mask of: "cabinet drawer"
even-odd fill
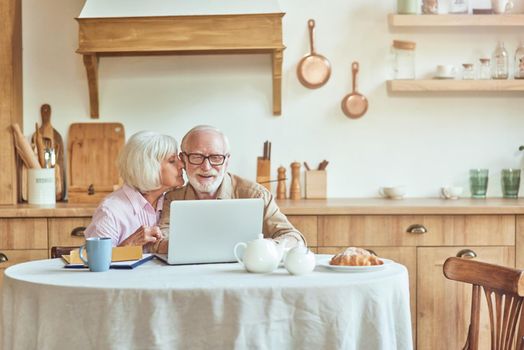
[[[16,264],[28,261],[34,260],[47,259],[48,255],[47,248],[42,250],[0,250],[0,253],[4,254],[7,257],[8,261],[0,263],[0,290],[3,283],[4,270],[9,267]],[[0,292],[1,295],[1,289]]]
[[[288,216],[288,219],[294,227],[302,233],[305,238],[307,242],[308,246],[313,247],[317,246],[317,216]]]
[[[87,218],[61,218],[49,219],[49,248],[56,246],[79,246],[85,243],[85,239],[83,233],[84,229],[88,226],[91,221],[91,218]]]
[[[319,246],[429,246],[440,245],[449,246],[472,245],[490,245],[511,246],[515,244],[515,215],[509,215],[386,215],[382,216],[360,215],[345,215],[341,216],[320,216],[318,224]],[[414,233],[418,230],[426,233]]]
[[[47,219],[43,218],[13,219],[10,218],[6,219],[0,219],[0,249],[47,249]]]

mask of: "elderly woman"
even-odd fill
[[[110,194],[103,200],[94,213],[92,221],[85,231],[85,237],[110,237],[114,246],[141,245],[147,251],[155,251],[163,237],[161,231],[157,225],[163,205],[164,193],[169,190],[181,187],[184,183],[182,172],[183,164],[178,155],[178,149],[176,140],[170,136],[148,131],[143,131],[135,134],[129,139],[119,156],[118,165],[120,175],[124,182],[123,187]]]

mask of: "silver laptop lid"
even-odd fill
[[[257,238],[258,234],[262,233],[262,224],[264,201],[260,198],[254,199],[202,200],[190,200],[172,201],[170,205],[170,217],[168,259],[168,264],[185,264],[231,262],[237,261],[232,251],[237,242],[246,242]]]

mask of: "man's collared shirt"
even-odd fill
[[[287,237],[292,237],[299,241],[305,242],[302,235],[288,220],[285,215],[281,212],[272,194],[264,187],[259,184],[226,172],[222,183],[217,191],[217,199],[232,199],[255,198],[262,198],[264,202],[263,232],[265,237],[275,239]],[[197,200],[198,198],[194,188],[189,183],[183,187],[167,192],[165,196],[164,205],[160,221],[160,228],[165,237],[169,235],[170,204],[172,200]]]

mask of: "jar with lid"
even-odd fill
[[[408,41],[404,41],[394,40],[392,48],[393,60],[392,67],[393,75],[393,79],[399,80],[406,79],[415,79],[415,51],[416,43]]]
[[[463,80],[474,80],[475,78],[475,74],[474,65],[471,63],[465,63],[461,66],[463,66],[462,73]]]
[[[469,9],[468,0],[451,0],[450,9],[450,13],[453,14],[467,14]]]
[[[514,78],[517,79],[524,79],[524,45],[522,42],[519,47],[517,49],[515,53],[514,63],[515,67],[515,71]]]
[[[493,53],[492,58],[492,79],[508,79],[508,54],[504,46],[503,42],[499,42],[496,48]]]
[[[480,58],[479,75],[479,79],[483,80],[487,80],[491,79],[491,60],[488,58]]]

